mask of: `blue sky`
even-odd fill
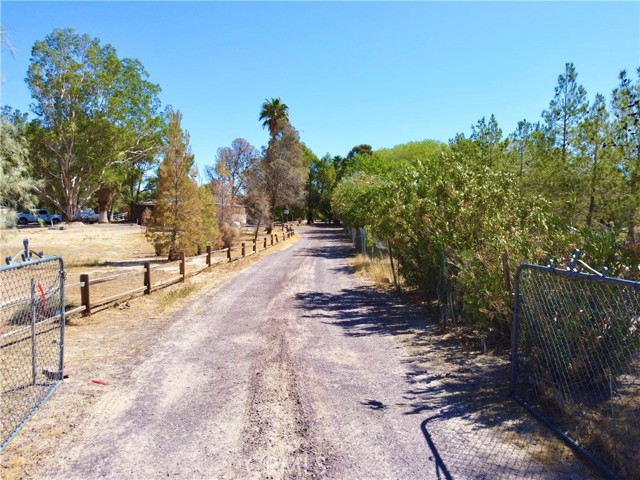
[[[32,45],[56,28],[72,27],[115,47],[121,57],[139,58],[150,74],[150,80],[162,86],[161,101],[181,110],[200,169],[214,163],[217,147],[228,146],[234,138],[243,137],[259,148],[267,143],[267,133],[257,120],[264,99],[279,96],[289,107],[292,124],[301,131],[302,140],[317,154],[345,155],[355,144],[368,143],[376,149],[422,139],[450,140],[458,132],[470,133],[470,126],[483,116],[494,114],[506,135],[512,131],[519,120],[537,121],[551,99],[558,75],[563,72],[565,62],[573,62],[590,99],[598,92],[609,98],[620,70],[634,71],[640,64],[640,2],[313,2],[1,2],[0,19],[17,51],[14,57],[2,51],[2,103],[26,111],[31,98],[24,82]]]

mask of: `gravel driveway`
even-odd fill
[[[268,256],[195,299],[172,320],[145,357],[131,364],[128,373],[112,383],[77,427],[63,437],[55,455],[39,466],[38,477],[61,478],[263,478],[410,479],[455,478],[585,478],[591,476],[562,444],[555,441],[505,399],[500,390],[482,383],[484,373],[503,372],[504,362],[483,356],[468,361],[455,345],[439,340],[422,314],[389,295],[375,291],[354,275],[348,263],[353,251],[336,227],[301,228],[302,238],[288,248]],[[488,376],[500,385],[501,373]]]

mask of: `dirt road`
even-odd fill
[[[302,238],[288,248],[268,256],[192,301],[152,340],[144,357],[126,362],[79,424],[61,437],[53,453],[28,474],[38,478],[114,478],[151,479],[165,477],[190,478],[325,478],[348,479],[391,478],[585,478],[589,475],[563,446],[544,434],[536,425],[505,408],[505,399],[479,382],[477,371],[503,370],[499,360],[465,360],[455,346],[434,337],[423,315],[386,294],[376,292],[355,276],[348,263],[353,251],[336,228],[302,228]],[[65,384],[55,396],[64,396]]]

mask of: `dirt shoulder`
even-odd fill
[[[142,360],[152,355],[155,343],[168,331],[176,320],[176,313],[198,298],[271,254],[290,247],[300,236],[296,236],[267,250],[231,263],[222,263],[209,270],[188,279],[186,284],[177,284],[155,292],[151,295],[141,295],[105,308],[87,317],[76,315],[68,320],[65,335],[65,365],[71,375],[41,409],[26,425],[1,454],[0,477],[8,479],[30,478],[57,453],[61,439],[71,434],[113,387],[92,382],[96,380],[109,384],[125,382]],[[116,225],[115,230],[123,228]],[[139,251],[143,255],[149,252]]]

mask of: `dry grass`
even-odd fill
[[[29,239],[30,248],[35,251],[43,251],[45,255],[57,255],[62,257],[68,267],[74,268],[100,265],[104,263],[143,258],[155,257],[153,246],[145,239],[144,228],[133,224],[100,224],[86,225],[81,223],[63,224],[63,230],[40,227],[27,227],[12,231],[5,235],[0,243],[0,253],[3,258],[8,255],[13,256],[22,249],[22,239]]]
[[[168,281],[178,277],[178,262],[165,263],[165,258],[156,256],[152,244],[146,240],[144,227],[132,224],[92,224],[73,223],[62,225],[63,230],[32,226],[4,232],[0,243],[0,252],[1,258],[14,255],[22,250],[22,240],[28,238],[31,251],[42,251],[46,256],[55,255],[63,257],[67,278],[66,302],[68,307],[80,305],[79,279],[81,274],[88,274],[92,280],[105,276],[125,274],[116,281],[103,283],[93,288],[91,294],[92,302],[143,286],[143,262],[152,261],[152,285]],[[233,253],[234,258],[240,256],[240,243],[245,241],[247,255],[252,254],[252,243],[255,233],[255,228],[242,228]],[[187,275],[205,267],[205,255],[187,259]],[[264,234],[264,228],[260,228],[257,243],[258,252],[263,248],[265,236],[270,247],[270,237]],[[218,264],[227,262],[226,252],[217,252],[212,255],[212,262]],[[282,230],[276,230],[280,239],[282,244]]]
[[[197,285],[193,284],[186,284],[175,288],[168,291],[163,295],[159,295],[157,300],[159,309],[164,310],[178,301],[187,297],[199,289]]]
[[[353,266],[357,273],[367,276],[377,287],[384,288],[388,288],[393,285],[393,275],[389,259],[373,259],[363,254],[358,254],[353,261]]]
[[[55,407],[57,400],[47,402],[44,406],[8,446],[1,457],[0,466],[0,478],[12,479],[33,478],[31,471],[45,457],[55,452],[61,437],[81,423],[84,415],[97,403],[108,388],[92,383],[92,379],[119,382],[126,381],[124,364],[134,364],[141,358],[152,354],[155,339],[166,331],[174,320],[173,313],[189,305],[189,299],[218,285],[230,276],[259,261],[264,256],[288,247],[300,237],[295,236],[287,241],[238,261],[228,263],[220,256],[221,262],[214,267],[187,279],[187,283],[173,285],[148,295],[141,295],[104,308],[88,317],[77,315],[70,318],[65,331],[65,364],[71,375],[57,396],[64,398],[64,410]],[[114,284],[114,288],[123,288],[122,281],[102,283],[100,288]],[[65,255],[73,255],[72,249],[63,251]],[[204,266],[204,255],[196,259]]]

